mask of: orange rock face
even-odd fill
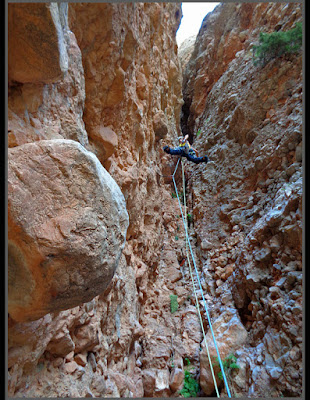
[[[46,20],[46,35],[40,35],[30,57],[40,61],[46,37],[53,55],[57,39],[59,53],[53,64],[42,66],[46,80],[25,67],[31,59],[25,54],[9,67],[8,141],[10,149],[9,216],[10,292],[8,389],[10,397],[175,397],[183,386],[185,368],[189,369],[202,388],[198,396],[215,395],[205,350],[186,254],[183,224],[171,180],[177,159],[162,152],[163,145],[175,145],[175,139],[182,133],[189,133],[195,149],[211,158],[207,164],[195,166],[185,160],[185,171],[189,233],[205,298],[223,359],[233,352],[240,367],[228,372],[232,395],[277,397],[301,394],[302,362],[302,245],[302,134],[302,61],[301,52],[269,62],[264,68],[253,66],[250,47],[258,41],[260,31],[287,30],[302,18],[299,4],[257,3],[221,4],[204,20],[190,60],[184,53],[185,72],[183,79],[175,36],[182,15],[180,3],[66,3],[55,6],[38,6],[37,11],[27,5],[9,4],[9,19],[14,15],[22,20],[18,37],[33,19]],[[126,222],[116,208],[119,189],[130,218],[123,250]],[[198,302],[208,342],[214,356],[208,323],[203,307],[202,294],[198,292]],[[19,81],[11,77],[12,70],[26,73]],[[177,295],[177,309],[171,312],[171,297]],[[179,168],[175,176],[179,192],[182,178]],[[114,182],[112,191],[105,189],[105,180]],[[225,390],[219,377],[220,396],[225,396]],[[106,249],[110,243],[116,243],[113,252]],[[9,40],[16,38],[13,28]]]
[[[9,58],[8,63],[9,66],[8,71],[10,80],[23,83],[36,82],[45,83],[54,82],[60,79],[66,71],[67,67],[68,57],[63,41],[62,32],[59,17],[57,4],[24,4],[16,5],[12,4],[9,8],[8,18],[9,32],[8,54]]]
[[[174,239],[173,231],[178,228],[174,222],[169,223],[169,232],[161,219],[161,208],[165,203],[165,212],[172,221],[178,205],[171,200],[170,188],[165,187],[161,170],[162,156],[171,168],[173,164],[162,151],[162,139],[175,136],[181,130],[178,123],[181,107],[181,80],[175,35],[181,16],[180,4],[105,4],[89,6],[81,4],[57,7],[58,16],[46,13],[40,18],[54,21],[54,39],[62,37],[68,57],[67,71],[59,75],[56,68],[53,83],[29,74],[28,80],[9,77],[9,110],[8,133],[12,173],[10,187],[10,293],[9,390],[12,395],[23,392],[31,394],[86,396],[143,396],[142,369],[144,354],[131,351],[140,347],[146,324],[143,317],[154,319],[146,299],[154,294],[151,282],[160,274],[166,283],[165,270],[167,264],[175,276],[180,276],[177,257],[167,258],[162,252],[163,242],[169,251],[172,247],[178,254],[180,246]],[[125,249],[110,285],[103,291],[115,269],[115,258],[104,267],[104,249],[115,234],[108,228],[104,230],[100,216],[114,218],[104,199],[106,195],[104,190],[97,206],[107,208],[98,213],[92,223],[92,206],[103,187],[99,171],[93,170],[86,154],[95,154],[120,187],[125,199],[130,221]],[[70,139],[76,141],[76,154],[81,163],[78,168],[66,149],[59,150],[56,139]],[[162,372],[158,369],[156,393],[169,393],[169,371],[165,367],[164,389]],[[20,7],[16,15],[34,18],[31,8],[26,10]],[[124,231],[117,223],[110,227],[120,240]],[[30,383],[25,382],[21,372],[27,363],[29,370]],[[17,72],[21,62],[28,62],[25,55],[22,61],[16,59],[14,67]],[[171,289],[167,288],[163,302],[167,306]],[[45,44],[38,40],[36,51]],[[34,153],[27,157],[27,145]],[[88,353],[86,361],[77,355]],[[62,31],[58,36],[57,17]],[[46,148],[43,141],[47,139],[50,147]],[[100,239],[100,231],[108,236]],[[65,294],[68,283],[71,291]],[[35,371],[40,370],[39,381]],[[14,30],[9,37],[14,40]],[[78,148],[78,141],[84,149]],[[22,321],[40,318],[35,321]]]
[[[175,130],[179,132],[179,117],[182,103],[181,98],[181,79],[174,35],[180,21],[181,13],[174,5],[162,5],[142,3],[130,5],[124,4],[110,4],[102,3],[90,8],[86,5],[77,4],[69,8],[69,24],[76,37],[82,53],[86,84],[86,97],[84,119],[95,152],[106,167],[116,169],[124,160],[121,150],[107,161],[109,155],[101,154],[100,146],[97,145],[96,137],[102,126],[109,126],[117,135],[122,148],[130,151],[136,161],[134,154],[138,151],[140,161],[155,158],[158,145],[156,137],[162,138],[168,134],[173,135]],[[91,29],[85,32],[84,26],[91,20]],[[100,30],[102,23],[105,28]],[[161,57],[165,51],[165,58]]]
[[[13,147],[23,144],[46,139],[63,138],[75,140],[85,145],[89,142],[82,117],[85,98],[85,81],[80,51],[73,33],[69,31],[67,23],[67,5],[47,4],[23,4],[15,5],[11,4],[8,8],[9,18],[9,29],[8,33],[9,53],[8,68],[9,72],[8,105],[8,146]],[[13,76],[16,74],[25,74],[25,77]],[[32,66],[36,59],[39,67]],[[31,47],[31,51],[27,51],[27,45]],[[36,26],[34,35],[32,27]]]
[[[191,113],[188,123],[189,127],[193,129],[196,118],[204,112],[208,95],[213,86],[226,71],[231,61],[235,59],[238,52],[243,50],[243,60],[247,63],[251,62],[252,56],[250,48],[254,41],[258,39],[259,32],[269,32],[275,28],[286,30],[292,27],[296,21],[300,18],[300,11],[296,11],[294,6],[290,5],[282,10],[275,5],[272,7],[262,3],[258,5],[253,3],[249,3],[245,5],[231,3],[226,5],[221,5],[214,10],[214,12],[205,17],[195,45],[192,58],[187,64],[183,83],[184,97],[185,102],[190,109]]]
[[[54,312],[73,307],[92,298],[103,291],[109,284],[116,268],[124,245],[128,223],[128,218],[124,198],[116,183],[104,169],[94,155],[86,150],[75,141],[55,140],[23,145],[9,150],[8,189],[9,223],[9,293],[8,310],[12,318],[18,321],[24,321],[37,319],[50,312]]]

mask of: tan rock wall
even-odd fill
[[[77,4],[70,8],[69,17],[70,27],[75,33],[80,48],[82,52],[86,83],[86,99],[84,117],[87,130],[96,150],[100,153],[102,146],[96,144],[97,131],[104,127],[110,127],[117,135],[122,145],[110,160],[102,155],[103,164],[109,168],[116,168],[115,164],[120,166],[120,158],[124,161],[123,148],[131,152],[135,162],[157,157],[154,150],[158,150],[152,121],[157,117],[167,129],[163,135],[169,133],[173,135],[175,130],[179,131],[179,116],[181,105],[181,78],[179,74],[179,65],[174,35],[179,24],[181,16],[180,8],[174,4],[153,4],[141,3],[123,4],[97,4],[90,8],[85,4]],[[84,29],[85,24],[91,24],[87,34]]]
[[[8,42],[9,50],[8,68],[9,72],[8,103],[8,146],[13,147],[23,144],[46,139],[62,138],[76,140],[84,146],[89,142],[83,119],[83,115],[85,96],[85,81],[80,49],[77,45],[74,34],[68,29],[68,11],[66,3],[59,4],[54,3],[50,4],[41,3],[36,5],[22,4],[16,5],[10,4],[8,8],[9,20]],[[15,69],[22,70],[24,74],[28,73],[27,79],[12,74]],[[29,27],[28,36],[26,34],[26,44],[15,45],[15,41],[20,41]],[[43,75],[48,78],[50,73],[51,78],[45,80],[36,73]],[[31,47],[31,51],[25,53],[27,45]],[[38,64],[40,68],[34,68]],[[26,62],[28,67],[23,66]]]
[[[11,80],[9,88],[9,145],[12,149],[12,159],[25,146],[36,146],[32,143],[44,139],[74,139],[95,154],[119,185],[126,201],[130,224],[127,233],[127,242],[113,279],[105,291],[88,303],[83,293],[79,305],[74,308],[46,315],[34,322],[18,322],[10,316],[9,369],[9,395],[48,396],[61,396],[142,397],[144,393],[142,370],[160,347],[160,339],[146,349],[142,343],[148,343],[148,327],[154,325],[154,333],[165,329],[169,351],[158,357],[159,362],[155,367],[156,383],[152,390],[157,395],[177,390],[181,382],[170,385],[170,356],[179,345],[180,338],[172,344],[176,329],[170,320],[169,295],[173,293],[175,284],[171,284],[171,280],[180,284],[180,243],[175,239],[178,227],[175,220],[178,210],[176,199],[172,199],[170,189],[164,185],[161,168],[162,159],[170,170],[174,163],[161,151],[162,139],[175,136],[180,132],[179,119],[181,104],[181,80],[175,35],[181,16],[180,4],[112,4],[69,5],[69,26],[66,9],[58,9],[68,58],[68,71],[52,84],[43,82],[22,83]],[[92,190],[86,190],[87,185],[97,192],[98,186],[90,175],[86,187],[80,187],[83,194],[93,203]],[[67,161],[56,156],[54,165],[63,164],[62,171],[67,176]],[[60,222],[77,223],[76,219],[66,212]],[[59,202],[64,205],[71,199],[59,190]],[[92,289],[105,283],[99,276]],[[46,180],[53,168],[44,173],[42,164],[42,177]],[[75,267],[84,260],[77,252]],[[38,190],[38,196],[45,191],[45,180]],[[159,294],[162,300],[154,307],[153,301]],[[45,209],[42,203],[34,202],[39,211]],[[178,355],[179,370],[183,368],[182,358]],[[66,308],[72,300],[68,292]],[[29,274],[24,271],[25,287]],[[93,269],[94,263],[89,259],[88,267]],[[59,247],[51,237],[51,246]],[[86,239],[91,237],[83,230]],[[85,166],[80,166],[82,175]],[[91,270],[86,279],[91,279]]]
[[[182,69],[183,70],[184,70],[191,57],[192,52],[193,52],[196,39],[196,36],[194,35],[186,39],[181,43],[179,48],[178,51],[178,55],[181,63]]]
[[[188,123],[188,129],[192,131],[199,116],[205,111],[207,97],[213,86],[224,73],[239,51],[243,50],[246,61],[250,61],[252,54],[251,47],[253,40],[258,41],[259,31],[270,32],[276,29],[286,30],[292,27],[301,17],[300,5],[288,4],[280,8],[275,4],[257,3],[231,3],[218,5],[213,12],[207,15],[198,34],[192,58],[187,65],[183,82],[184,99],[185,103],[190,110],[190,117]],[[243,79],[240,75],[237,79]]]
[[[58,5],[53,3],[49,4],[42,4],[21,4],[17,5],[11,4],[8,10],[8,22],[9,28],[8,41],[8,68],[9,80],[25,83],[42,82],[46,83],[58,81],[66,71],[68,67],[68,59],[67,50],[64,44],[63,32],[59,18]]]
[[[223,355],[223,359],[231,352],[238,356],[239,371],[228,371],[232,393],[247,396],[261,396],[300,395],[302,371],[301,347],[302,337],[302,93],[302,52],[272,60],[265,66],[255,66],[252,61],[252,45],[258,43],[259,31],[289,30],[301,17],[301,9],[299,4],[243,4],[229,3],[220,5],[204,20],[196,42],[192,58],[187,65],[183,82],[186,110],[189,116],[186,127],[192,136],[193,146],[202,153],[206,152],[210,159],[206,167],[195,172],[189,167],[191,176],[188,182],[190,209],[194,216],[194,229],[199,247],[198,254],[207,284],[207,293],[213,296],[213,319],[231,307],[237,309],[241,321],[247,332],[247,341],[239,344],[237,350],[232,344]],[[214,389],[206,357],[201,357],[201,385],[210,395]],[[293,363],[290,354],[298,348],[298,355]],[[270,340],[271,331],[274,336],[274,347]]]

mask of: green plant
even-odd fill
[[[190,361],[187,357],[185,360],[187,365],[185,370],[184,371],[184,384],[182,390],[178,392],[184,397],[196,397],[200,389],[199,384],[193,377],[190,372],[190,369],[194,368],[190,365]]]
[[[187,366],[190,366],[190,360],[186,357],[185,359]]]
[[[177,295],[170,295],[170,309],[171,313],[173,313],[177,311],[178,307]]]
[[[184,397],[196,397],[199,390],[199,384],[192,376],[190,372],[191,371],[185,370],[184,373],[184,385],[182,389],[179,393]]]
[[[189,223],[193,221],[193,217],[192,214],[188,213],[187,215],[187,219]]]
[[[253,46],[253,61],[254,65],[260,64],[263,66],[268,63],[272,59],[283,55],[297,52],[300,48],[302,44],[302,25],[299,21],[291,30],[285,31],[279,31],[268,33],[261,32],[259,36],[259,44]]]
[[[172,198],[177,198],[179,197],[181,203],[183,204],[184,202],[184,195],[182,190],[179,194],[178,196],[175,192],[172,192],[171,194]]]
[[[226,357],[222,363],[225,373],[226,371],[229,375],[230,374],[232,370],[241,368],[240,367],[237,363],[236,364],[237,359],[234,355],[234,354],[231,353]],[[217,366],[220,367],[219,361],[217,357],[216,356],[213,366]],[[222,381],[223,379],[223,375],[221,370],[218,374],[218,376]]]
[[[201,129],[199,129],[196,134],[196,138],[197,137],[202,133]]]

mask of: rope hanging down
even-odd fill
[[[205,344],[209,362],[212,376],[216,392],[218,398],[220,397],[216,380],[212,363],[206,338],[206,336],[200,311],[200,307],[196,291],[196,288],[193,276],[190,258],[189,255],[187,241],[185,241],[186,245],[186,251],[187,259],[189,267],[191,279],[193,287],[193,292],[194,292],[197,310]],[[181,161],[182,169],[183,193],[184,199],[183,198],[184,204],[185,215],[187,215],[186,210],[187,209],[186,202],[185,183],[184,164],[183,160]],[[187,231],[187,227],[186,225],[186,229]]]
[[[206,303],[201,284],[196,264],[191,245],[188,234],[186,220],[184,216],[175,180],[175,174],[177,170],[180,161],[179,157],[174,172],[172,176],[176,194],[181,212],[182,219],[185,231],[186,239],[190,252],[196,275],[204,306],[210,329],[217,354],[220,367],[224,381],[228,396],[231,398],[231,396],[226,376],[217,345],[212,326],[210,317]],[[185,188],[183,186],[183,193],[185,192]],[[200,316],[200,313],[198,308],[198,312]],[[209,360],[210,363],[210,357]],[[212,363],[209,364],[212,365]],[[212,366],[211,369],[212,371]]]

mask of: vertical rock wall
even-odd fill
[[[249,396],[301,396],[302,372],[302,60],[301,52],[272,60],[264,66],[253,66],[252,45],[258,43],[259,33],[291,29],[301,18],[300,4],[228,3],[219,6],[205,18],[197,38],[192,56],[185,69],[183,84],[184,95],[183,122],[185,131],[189,132],[195,148],[209,156],[210,161],[204,169],[190,168],[191,175],[188,182],[191,211],[194,216],[194,229],[201,267],[208,284],[208,293],[214,297],[213,312],[221,355],[224,359],[231,352],[237,355],[240,370],[231,372],[230,381],[233,393]],[[201,357],[201,386],[206,394],[211,394],[214,389],[206,354]],[[235,334],[233,328],[237,317],[239,328],[247,335]]]
[[[28,34],[29,46],[42,64],[47,58],[40,50],[53,44],[51,55],[59,68],[46,64],[50,77],[38,76],[28,67],[28,79],[19,77],[15,70],[23,69],[13,50],[17,34],[12,27],[9,40],[11,44],[9,94],[9,148],[15,175],[12,184],[12,201],[19,197],[21,180],[25,192],[34,204],[34,213],[45,215],[30,230],[35,233],[34,240],[37,257],[38,273],[47,266],[54,281],[49,294],[45,299],[49,313],[33,322],[23,322],[23,312],[9,316],[9,392],[11,396],[133,397],[170,395],[182,386],[183,355],[175,357],[179,380],[170,387],[171,355],[179,345],[181,337],[173,343],[173,337],[181,331],[171,319],[169,295],[174,293],[175,284],[182,276],[178,261],[181,256],[177,233],[180,227],[176,224],[177,204],[164,180],[174,164],[161,150],[163,139],[176,136],[180,131],[179,120],[182,103],[180,70],[175,36],[181,17],[181,5],[164,3],[102,4],[41,4],[36,8],[10,4],[10,27],[22,22],[20,29],[38,30],[38,41]],[[105,230],[103,221],[113,219],[110,211],[99,199],[103,172],[86,166],[90,159],[99,161],[116,181],[124,196],[129,217],[126,244],[116,270],[108,288],[102,293],[105,284],[98,263],[103,262],[100,241],[106,233],[110,239],[111,231]],[[25,172],[17,174],[16,157],[29,149],[43,155],[23,159]],[[27,169],[33,164],[40,177],[41,190],[35,190],[35,183]],[[30,273],[27,268],[22,274],[11,273],[12,290],[18,287],[18,279]],[[67,309],[79,293],[73,291],[79,285],[83,292],[78,306]],[[35,62],[32,53],[23,53],[22,62],[30,66]],[[13,265],[21,266],[13,244],[10,271]],[[190,343],[178,351],[185,355],[197,350]],[[17,217],[25,224],[32,215],[26,210]],[[73,239],[78,246],[78,252],[66,244]],[[36,294],[38,282],[25,288]],[[79,149],[73,162],[69,148]],[[76,272],[71,276],[67,272],[72,261]],[[30,301],[30,319],[40,318],[32,309]],[[88,303],[86,297],[97,291],[98,295]],[[95,259],[86,259],[86,246]],[[62,301],[58,289],[65,293],[66,301]],[[55,151],[60,142],[65,148],[59,152]],[[72,188],[69,183],[74,177],[77,184]],[[14,227],[11,238],[15,240],[17,231]],[[43,32],[47,20],[50,32]],[[18,208],[12,207],[12,221]],[[84,146],[83,152],[72,140]],[[82,210],[84,219],[78,216]],[[162,161],[166,169],[161,168]]]
[[[85,82],[80,50],[77,45],[75,35],[68,29],[68,4],[45,3],[41,4],[11,4],[8,8],[8,70],[9,74],[8,103],[8,146],[12,147],[39,140],[61,138],[76,140],[84,146],[89,142],[83,119],[83,115],[85,96]]]
[[[121,187],[127,201],[127,205],[130,215],[130,225],[127,238],[144,238],[152,214],[157,221],[158,212],[153,210],[161,207],[160,196],[157,192],[162,152],[160,140],[168,136],[175,136],[180,131],[179,124],[181,105],[181,81],[175,36],[181,17],[181,8],[173,4],[152,4],[144,3],[122,4],[103,4],[91,6],[80,4],[71,6],[69,16],[71,29],[75,32],[82,55],[86,84],[86,97],[84,119],[90,142],[90,146],[102,163],[115,178]],[[144,221],[144,214],[150,215]],[[90,28],[85,31],[85,25]]]

